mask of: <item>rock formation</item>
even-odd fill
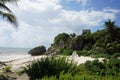
[[[43,46],[40,46],[36,47],[30,50],[31,51],[27,52],[33,56],[38,55],[42,55],[45,51],[46,53],[46,48]]]

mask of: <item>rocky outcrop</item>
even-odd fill
[[[37,55],[41,55],[46,52],[46,48],[43,46],[39,46],[37,47],[36,47],[30,50],[31,51],[27,52],[33,56]]]
[[[62,48],[66,47],[65,46],[65,43],[61,38],[59,42],[59,47]]]
[[[82,50],[84,45],[84,41],[82,37],[80,36],[76,37],[75,39],[71,39],[71,41],[69,43],[69,48],[75,50]]]
[[[84,40],[82,36],[77,36],[73,38],[67,38],[69,39],[65,41],[61,39],[56,43],[55,42],[53,46],[52,44],[50,48],[48,48],[48,52],[53,53],[60,54],[61,53],[61,49],[67,49],[78,50],[82,50],[84,47]]]

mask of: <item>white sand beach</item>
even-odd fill
[[[19,72],[24,69],[22,68],[25,67],[29,62],[39,59],[47,57],[47,55],[42,55],[38,56],[30,56],[22,58],[12,60],[3,62],[3,63],[7,65],[0,66],[0,69],[4,68],[2,67],[8,66],[12,68],[10,70],[12,71],[12,75],[11,73],[5,73],[11,77],[18,78],[15,80],[29,80],[29,76],[28,78],[27,74],[20,75],[16,72]],[[81,57],[74,55],[72,55],[70,56],[65,57],[70,60],[72,60],[78,64],[78,65],[84,63],[88,60],[92,61],[93,60],[97,58],[88,57],[80,56]],[[98,58],[99,61],[101,61],[105,58]],[[0,73],[1,75],[3,73],[1,69]],[[58,57],[62,57],[59,55],[55,56]]]
[[[46,55],[43,55],[39,56],[31,56],[23,58],[17,59],[10,61],[5,62],[6,65],[11,66],[12,70],[15,71],[21,69],[21,68],[26,66],[27,64],[28,63],[34,60],[38,60],[37,59],[48,57]],[[72,60],[78,64],[78,65],[84,63],[88,60],[92,61],[93,60],[97,58],[88,57],[80,56],[81,57],[75,56],[68,56],[69,59]],[[98,58],[98,60],[102,61],[104,58]]]
[[[23,58],[13,60],[5,62],[5,64],[11,67],[13,72],[14,71],[15,71],[26,66],[29,62],[42,58],[46,57],[48,57],[44,55],[40,56],[31,56]]]

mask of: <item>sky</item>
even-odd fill
[[[60,33],[64,33],[63,32],[70,34],[68,33],[75,33],[80,36],[82,29],[91,29],[92,32],[103,29],[104,27],[104,22],[110,19],[116,22],[116,25],[120,26],[120,4],[119,6],[120,0],[20,0],[17,5],[15,4],[6,4],[13,12],[16,16],[19,24],[19,28],[17,30],[14,28],[6,21],[0,17],[0,47],[12,47],[27,48],[31,48],[42,45],[46,46],[48,49],[53,42],[54,41],[54,37]]]

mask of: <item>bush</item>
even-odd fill
[[[103,60],[103,62],[99,62],[99,60],[89,61],[88,61],[85,63],[85,67],[88,72],[88,73],[92,74],[103,75],[109,75],[118,76],[120,72],[120,59],[114,58],[109,59],[111,60]]]
[[[117,76],[120,71],[120,59],[115,58],[111,58],[109,62],[109,69],[111,70],[111,74],[116,76],[116,74]]]
[[[36,79],[38,80],[120,80],[120,76],[106,76],[108,75],[104,76],[97,75],[99,76],[95,75],[91,75],[85,74],[86,75],[80,74],[82,75],[76,74],[73,76],[69,73],[63,74],[65,73],[60,72],[62,73],[58,76],[60,76],[59,79],[58,79],[54,76],[50,77],[45,76],[45,77],[41,79]]]
[[[60,54],[67,55],[72,55],[73,51],[72,49],[63,49],[63,52]]]
[[[120,42],[119,44],[116,40],[115,42],[109,43],[108,43],[106,47],[107,47],[107,53],[111,55],[114,55],[112,54],[120,52]]]
[[[113,58],[119,58],[120,56],[120,51],[119,53],[115,53],[110,57]]]
[[[82,76],[77,74],[76,73],[73,77],[71,73],[65,73],[65,74],[62,72],[61,72],[58,79],[54,76],[50,77],[45,76],[44,78],[40,79],[37,80],[94,80],[94,77],[93,76],[83,75]]]
[[[65,57],[60,58],[50,57],[46,57],[48,58],[43,58],[39,60],[35,61],[33,61],[33,62],[28,64],[24,70],[25,74],[26,72],[30,78],[30,80],[40,79],[44,77],[44,76],[48,76],[48,77],[52,76],[56,76],[58,78],[60,74],[61,70],[62,71],[65,73],[69,72],[70,73],[73,75],[77,72],[79,71],[76,64],[75,64],[71,61],[68,62]]]
[[[83,50],[81,51],[77,51],[77,53],[80,57],[81,55],[84,56],[89,56],[91,54],[87,52],[89,51],[87,50]]]
[[[56,76],[53,76],[49,77],[45,76],[41,79],[35,79],[38,80],[57,80]]]
[[[85,67],[87,71],[88,69],[88,73],[93,74],[98,74],[96,75],[105,74],[103,72],[105,68],[105,65],[101,62],[98,61],[100,60],[94,60],[92,61],[88,61],[85,63]]]
[[[5,72],[11,72],[11,67],[10,66],[6,66],[2,68],[3,72],[7,73]]]

